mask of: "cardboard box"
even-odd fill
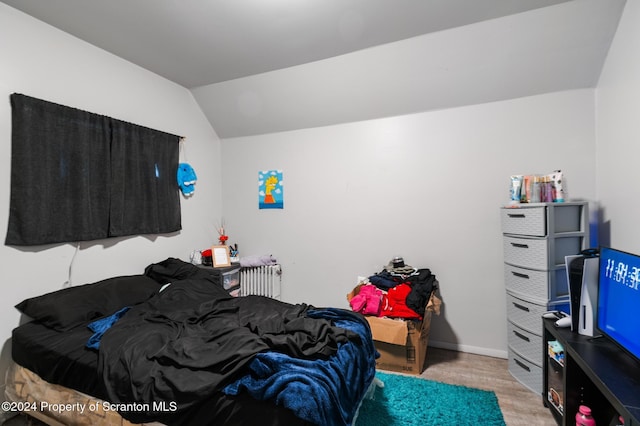
[[[424,371],[432,313],[439,315],[441,301],[433,292],[425,310],[425,314],[422,321],[386,318],[387,317],[366,316],[372,332],[374,344],[380,355],[376,362],[376,368],[385,370],[417,375]],[[359,285],[347,295],[347,300],[351,300],[359,291]]]

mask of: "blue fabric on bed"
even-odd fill
[[[131,307],[124,307],[113,314],[107,317],[100,319],[88,324],[88,328],[94,333],[87,342],[86,347],[92,349],[98,350],[102,337],[106,331],[122,317]]]
[[[362,316],[342,309],[328,308],[308,311],[308,317],[329,319],[337,326],[357,333],[360,337],[361,342],[352,340],[341,345],[335,355],[325,360],[296,359],[281,353],[273,352],[265,352],[257,354],[250,364],[250,372],[235,382],[225,387],[224,392],[230,395],[237,395],[243,391],[248,392],[255,399],[272,401],[291,410],[299,417],[318,425],[351,425],[358,406],[375,375],[375,359],[377,355],[373,342],[369,325]]]

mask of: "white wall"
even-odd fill
[[[638,54],[640,43],[640,1],[631,0],[627,3],[602,73],[597,90],[597,196],[604,209],[604,219],[610,230],[610,239],[603,239],[604,243],[613,247],[635,253],[640,253],[640,227],[638,223],[640,208],[640,176],[638,172],[640,163],[640,58]]]
[[[430,344],[506,357],[506,314],[499,207],[508,201],[509,175],[547,173],[559,168],[565,173],[569,198],[595,199],[594,90],[584,89],[426,113],[287,132],[222,140],[224,216],[232,242],[239,242],[241,255],[274,254],[283,265],[283,299],[292,302],[306,302],[314,305],[348,307],[345,296],[356,283],[356,276],[378,273],[393,256],[401,256],[412,266],[430,268],[440,281],[444,315],[433,322]],[[258,210],[258,170],[283,169],[285,210]]]
[[[0,245],[0,264],[2,268],[2,296],[0,300],[0,385],[4,383],[4,370],[9,359],[11,330],[19,324],[20,316],[13,306],[25,298],[60,289],[69,278],[69,268],[74,257],[71,279],[73,285],[100,280],[111,276],[142,273],[146,265],[172,257],[187,259],[192,249],[208,247],[216,237],[215,226],[221,214],[220,159],[220,142],[188,90],[66,34],[0,3],[0,95],[4,101],[0,103],[0,204],[1,239],[5,237],[9,208],[11,157],[11,115],[9,95],[16,92],[120,119],[186,137],[183,152],[199,176],[194,198],[182,200],[182,230],[178,235],[134,237],[81,243],[77,255],[75,244],[54,245],[23,248]]]

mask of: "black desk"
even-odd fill
[[[640,363],[606,338],[593,338],[575,333],[568,328],[555,328],[553,319],[543,319],[544,332],[542,349],[544,354],[543,403],[548,406],[560,425],[575,425],[575,415],[580,404],[589,406],[598,426],[615,425],[619,415],[623,416],[625,426],[640,426]],[[548,400],[549,382],[555,380],[554,375],[563,375],[563,382],[561,386],[564,412],[559,412]],[[558,341],[564,348],[564,367],[553,368],[555,361],[550,363],[548,353],[548,341]]]

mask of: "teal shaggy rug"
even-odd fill
[[[433,425],[437,426],[452,425],[458,426],[463,425],[504,426],[505,423],[494,392],[461,386],[441,383],[420,378],[396,374],[377,372],[376,377],[383,382],[384,387],[377,387],[372,399],[364,399],[357,418],[356,426],[420,426]]]

